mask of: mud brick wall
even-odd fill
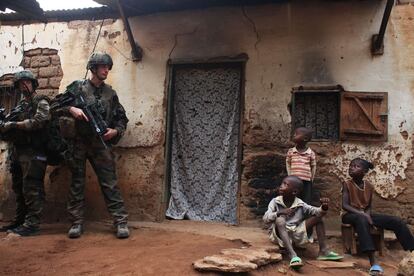
[[[9,87],[13,86],[13,76],[15,75],[11,74],[6,74],[0,77],[0,87]]]
[[[60,58],[57,50],[48,48],[36,48],[24,52],[24,57],[21,65],[26,69],[30,70],[37,77],[39,84],[37,91],[39,93],[50,97],[54,97],[58,93],[60,85],[63,75]]]
[[[270,151],[262,151],[258,152],[250,151],[246,151],[243,163],[242,185],[241,192],[242,197],[241,204],[242,210],[248,210],[248,214],[242,212],[242,217],[249,219],[257,219],[261,218],[267,209],[270,200],[277,195],[277,189],[286,173],[285,172],[285,159],[283,155]]]

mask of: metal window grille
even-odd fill
[[[293,129],[304,126],[313,130],[313,140],[338,140],[339,136],[339,125],[340,101],[339,92],[311,91],[313,92],[306,91],[308,92],[295,92],[294,95],[292,110],[293,124]]]

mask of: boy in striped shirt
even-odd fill
[[[314,152],[311,148],[307,146],[307,143],[311,141],[312,137],[312,130],[304,127],[300,127],[294,130],[294,135],[292,140],[295,144],[295,147],[289,149],[287,153],[286,162],[286,166],[288,175],[292,175],[296,176],[302,180],[304,185],[304,188],[300,197],[305,202],[308,204],[311,204],[312,196],[312,183],[315,175],[316,169],[316,156]]]

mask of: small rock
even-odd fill
[[[288,273],[287,272],[287,269],[283,267],[279,267],[281,268],[278,268],[278,272],[284,274]]]
[[[3,240],[8,241],[8,240],[12,240],[17,238],[21,238],[21,236],[17,234],[13,233],[8,233],[7,236],[4,237]]]
[[[208,256],[193,263],[194,268],[201,271],[210,271],[233,272],[247,272],[256,269],[260,266],[280,261],[282,258],[281,254],[275,252],[275,248],[263,247],[258,248],[224,249],[218,255]]]
[[[350,261],[339,261],[335,262],[312,260],[307,260],[309,261],[305,261],[308,263],[322,269],[345,268],[353,268],[355,265],[355,263]]]
[[[414,252],[412,252],[408,254],[407,255],[399,264],[398,269],[398,275],[405,276],[410,276],[414,275]]]
[[[193,265],[197,270],[204,271],[211,271],[232,272],[236,272],[238,273],[243,272],[247,272],[252,270],[257,269],[257,265],[246,260],[237,259],[233,257],[229,256],[221,255],[214,255],[212,256],[208,256],[200,260],[196,261]]]
[[[238,256],[241,258],[246,258],[251,262],[257,264],[258,266],[262,266],[271,263],[276,262],[281,260],[282,258],[281,254],[277,253],[269,253],[266,249],[268,248],[250,248],[248,249],[225,249],[221,251],[222,254],[227,255]]]

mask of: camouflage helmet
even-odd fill
[[[87,69],[90,70],[97,65],[108,65],[110,70],[112,69],[113,63],[111,56],[108,54],[107,53],[95,52],[89,57],[87,65]]]
[[[39,85],[38,81],[37,80],[32,72],[28,70],[23,70],[14,74],[14,80],[13,78],[14,87],[17,88],[18,88],[18,83],[19,81],[24,79],[31,80],[32,82],[33,90],[35,90]]]

